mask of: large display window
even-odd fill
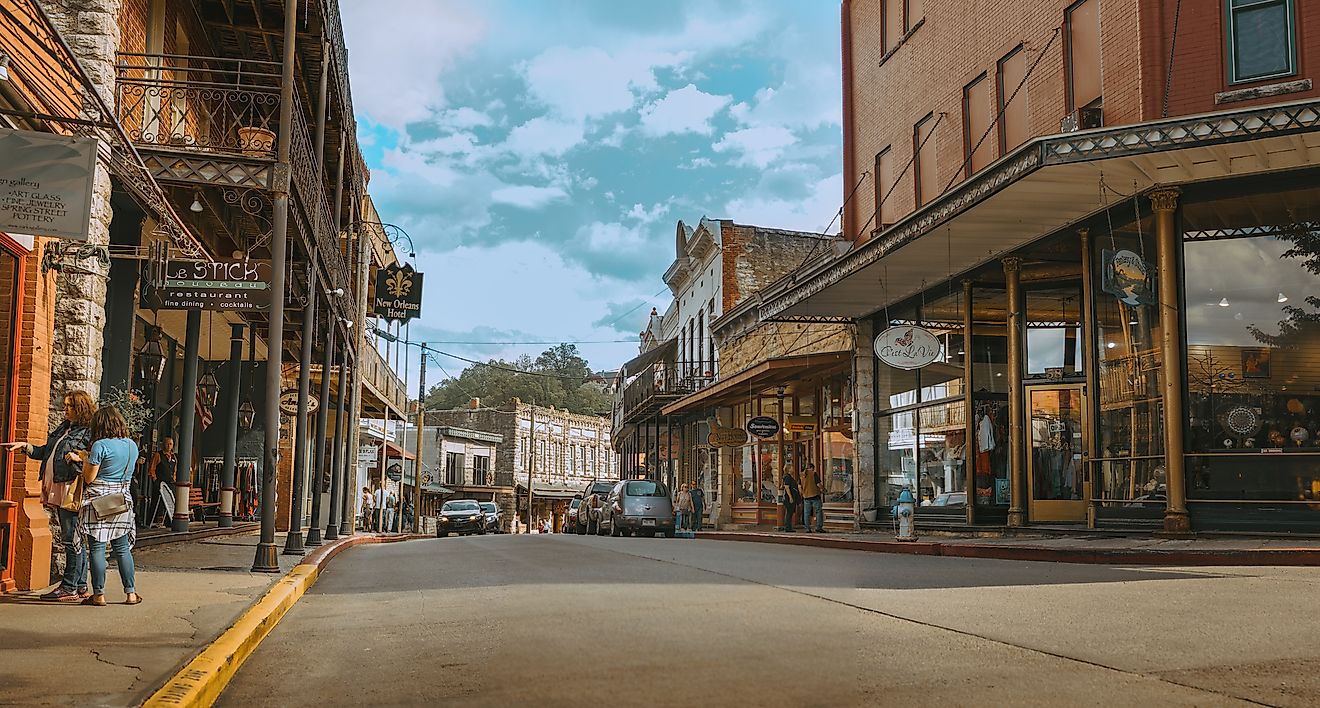
[[[1268,502],[1320,522],[1320,445],[1320,296],[1320,189],[1264,189],[1254,192],[1239,187],[1227,193],[1210,187],[1184,201],[1184,241],[1187,408],[1186,432],[1188,495],[1190,502]],[[1314,184],[1314,178],[1288,184]]]

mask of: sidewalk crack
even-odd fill
[[[106,659],[101,656],[100,650],[91,649],[90,652],[97,661],[118,668],[125,668],[134,670],[140,674],[143,670],[142,667],[133,665],[117,663]]]

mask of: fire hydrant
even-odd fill
[[[914,524],[915,518],[915,498],[910,490],[904,489],[897,498],[892,511],[897,534],[896,541],[916,541]]]

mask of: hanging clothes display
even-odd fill
[[[236,461],[235,470],[235,483],[234,516],[236,520],[252,521],[256,520],[259,512],[260,484],[257,473],[257,460],[249,458],[243,458]]]

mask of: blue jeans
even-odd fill
[[[106,548],[108,544],[115,558],[125,593],[135,593],[135,571],[130,542],[130,534],[124,534],[108,543],[86,538],[89,548],[92,588],[93,594],[103,594],[106,580],[107,561],[106,556]]]
[[[61,531],[61,538],[65,548],[65,559],[66,563],[60,586],[64,590],[81,592],[87,590],[87,556],[86,551],[74,551],[74,542],[78,514],[62,508],[57,508],[56,513]]]
[[[811,529],[812,525],[812,515],[814,509],[815,517],[815,529],[819,531],[823,530],[824,524],[824,520],[822,502],[820,497],[808,498],[804,500],[804,515],[803,519],[804,525],[807,529]]]
[[[686,518],[686,513],[683,511],[676,511],[675,530],[682,530],[686,528],[685,524]]]
[[[702,521],[704,517],[704,509],[700,506],[696,506],[691,514],[691,517],[689,521],[690,526],[693,531],[698,531],[701,529]]]

